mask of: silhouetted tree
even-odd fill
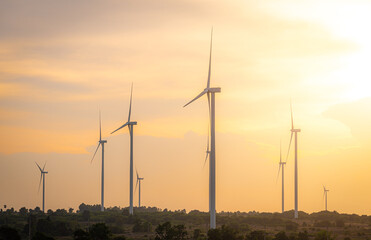
[[[321,231],[317,233],[315,237],[315,240],[333,240],[333,239],[330,233],[326,231]]]
[[[126,237],[124,236],[116,236],[118,237],[114,237],[113,240],[126,240]]]
[[[74,209],[73,208],[69,208],[68,213],[71,214],[72,214]]]
[[[193,234],[193,240],[198,240],[202,238],[203,236],[203,234],[202,234],[200,229],[194,229]]]
[[[19,209],[19,213],[23,216],[26,216],[28,212],[28,209],[24,207],[23,207]]]
[[[233,229],[230,227],[224,225],[220,228],[214,229],[210,229],[208,232],[208,239],[211,240],[241,240],[244,238],[241,236],[239,236],[238,231],[235,229]]]
[[[133,227],[133,232],[150,232],[152,227],[152,225],[148,222],[144,222],[139,219],[138,218],[135,222],[135,223]]]
[[[301,240],[309,240],[309,236],[307,231],[303,231],[305,232],[299,232],[298,235],[298,239]]]
[[[38,232],[36,232],[36,233],[32,238],[32,240],[54,240],[54,238],[50,237],[47,236],[42,233]]]
[[[76,229],[73,235],[74,239],[75,240],[90,240],[90,238],[89,233],[81,229],[77,229],[77,231]]]
[[[158,225],[156,229],[155,228],[156,234],[155,240],[182,240],[187,239],[187,234],[188,234],[184,225],[176,225],[172,226],[170,222],[165,222],[165,223]]]
[[[274,239],[272,240],[289,240],[289,239],[284,231],[282,231],[276,234]]]
[[[90,238],[93,240],[108,240],[110,237],[110,232],[108,227],[103,223],[99,223],[92,225],[89,232]]]
[[[0,229],[0,240],[21,240],[21,239],[16,229],[6,226],[1,226]]]
[[[86,210],[84,210],[82,214],[82,217],[84,221],[89,221],[90,219],[90,211]]]
[[[246,240],[265,240],[265,235],[266,235],[264,231],[254,231],[250,232],[250,233],[246,235]]]

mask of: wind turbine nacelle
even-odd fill
[[[221,88],[219,87],[215,88],[207,88],[207,91],[210,92],[221,92]]]
[[[100,140],[101,145],[103,143],[107,143],[107,140]]]
[[[128,122],[128,125],[137,125],[137,124],[136,120],[135,122]]]
[[[291,132],[301,132],[301,129],[291,129]]]

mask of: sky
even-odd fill
[[[4,1],[0,3],[0,145],[0,206],[34,208],[41,205],[42,195],[38,189],[40,173],[35,163],[46,164],[46,209],[77,208],[80,203],[100,204],[100,174],[101,160],[99,155],[91,162],[99,137],[99,108],[102,113],[102,134],[108,142],[105,147],[105,205],[127,207],[129,202],[129,137],[127,128],[110,134],[127,120],[131,83],[133,87],[132,119],[139,123],[134,129],[134,164],[142,178],[142,205],[174,210],[179,209],[208,211],[208,167],[204,165],[208,128],[207,98],[203,98],[184,108],[181,107],[205,88],[207,79],[211,26],[214,30],[211,75],[211,87],[221,87],[221,93],[216,94],[216,211],[242,211],[277,212],[281,210],[281,185],[277,178],[281,142],[283,159],[286,159],[290,132],[290,99],[293,107],[295,127],[302,129],[298,137],[299,211],[316,212],[324,209],[323,184],[328,188],[328,210],[348,213],[371,214],[371,177],[371,136],[371,92],[370,73],[371,36],[369,29],[371,2],[362,0],[294,1],[290,0],[174,1],[169,0],[149,1],[88,0],[74,1]],[[294,156],[292,150],[288,156],[285,174],[285,208],[289,210],[294,208]],[[137,206],[138,195],[136,191],[134,201]]]

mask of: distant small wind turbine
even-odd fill
[[[290,101],[291,119],[291,134],[289,146],[287,155],[286,162],[289,154],[290,149],[293,136],[294,132],[295,134],[295,188],[294,186],[295,194],[295,211],[294,216],[297,220],[298,216],[298,174],[297,155],[297,133],[302,131],[300,130],[302,129],[295,129],[294,127],[293,114],[292,109],[292,105]]]
[[[141,181],[145,179],[144,178],[140,178],[138,172],[136,171],[137,178],[135,190],[137,189],[138,184],[139,182],[139,191],[138,194],[139,192],[138,205],[139,209],[141,206]]]
[[[100,145],[102,146],[102,156],[101,181],[101,210],[103,213],[104,209],[104,144],[108,142],[106,140],[102,140],[101,127],[101,114],[99,110],[99,140],[98,145],[94,154],[92,158],[91,163],[92,163],[96,154],[98,150]]]
[[[39,185],[39,190],[40,192],[41,181],[43,181],[43,195],[42,206],[42,210],[45,214],[45,174],[49,173],[46,171],[44,171],[46,164],[46,162],[43,167],[42,169],[36,162],[35,162],[41,173]]]
[[[189,102],[182,107],[185,107],[199,98],[205,94],[207,94],[208,100],[209,113],[210,123],[210,135],[211,143],[210,141],[211,150],[207,149],[206,153],[206,157],[205,162],[209,155],[209,202],[210,224],[210,228],[215,230],[216,226],[216,212],[215,189],[215,177],[216,173],[215,166],[215,111],[215,93],[221,92],[221,88],[210,88],[211,64],[212,42],[212,38],[213,30],[211,30],[211,36],[210,51],[209,64],[207,86],[202,92]],[[211,104],[210,101],[210,94],[211,96]]]
[[[112,134],[117,131],[126,126],[128,126],[129,131],[130,135],[130,197],[129,202],[130,200],[129,214],[133,215],[133,129],[134,125],[138,125],[136,121],[130,121],[131,112],[132,100],[132,95],[133,85],[132,83],[131,89],[130,104],[128,117],[128,121],[120,127],[111,133]]]
[[[327,211],[327,194],[329,191],[330,190],[325,188],[327,187],[323,186],[324,192],[324,196],[323,194],[325,201],[325,211]]]
[[[279,168],[277,178],[278,181],[279,174],[282,167],[282,174],[281,172],[282,178],[282,213],[284,213],[284,169],[286,162],[283,162],[282,159],[282,152],[281,143],[280,146],[280,157]]]

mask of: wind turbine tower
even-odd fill
[[[92,162],[98,150],[99,146],[102,146],[102,157],[101,182],[101,210],[103,213],[104,209],[104,144],[108,142],[106,140],[102,140],[101,127],[101,114],[99,110],[99,140],[98,145],[91,161]]]
[[[325,205],[325,211],[327,211],[327,194],[329,191],[330,190],[325,188],[327,187],[323,186],[324,191]]]
[[[292,109],[292,105],[290,102],[291,118],[291,134],[289,146],[288,150],[287,157],[288,158],[289,153],[293,136],[294,133],[295,135],[295,168],[294,172],[295,182],[294,191],[295,189],[295,211],[294,216],[296,220],[298,217],[298,168],[297,149],[297,133],[301,132],[301,129],[298,129],[294,128],[293,114]]]
[[[45,214],[45,174],[49,173],[46,171],[45,170],[46,162],[43,167],[42,169],[36,162],[35,162],[41,173],[39,185],[39,189],[40,191],[41,182],[43,182],[43,195],[42,206],[42,210]]]
[[[281,144],[280,146],[280,157],[279,168],[277,178],[278,179],[280,171],[281,169],[282,171],[281,173],[282,177],[282,213],[284,213],[284,169],[286,162],[284,162],[282,161],[282,157]]]
[[[126,126],[128,126],[129,131],[130,135],[130,197],[129,202],[130,200],[129,214],[133,215],[133,131],[134,125],[138,125],[136,121],[130,121],[131,112],[132,100],[132,95],[133,85],[132,83],[131,89],[130,104],[129,108],[128,121],[120,127],[111,133],[112,134],[117,131]]]
[[[210,133],[211,141],[210,143],[211,147],[210,151],[207,151],[207,154],[209,154],[209,202],[210,224],[210,228],[215,230],[216,226],[216,216],[215,185],[215,181],[216,169],[215,162],[216,158],[215,151],[215,93],[221,92],[221,88],[217,87],[212,89],[210,86],[211,64],[212,42],[212,38],[213,30],[211,30],[211,36],[210,51],[209,64],[207,85],[205,89],[198,95],[184,106],[185,107],[199,98],[205,94],[207,94],[208,100],[209,113],[210,121]]]
[[[137,179],[136,183],[136,187],[135,190],[137,187],[139,182],[139,191],[138,206],[140,209],[141,205],[141,181],[145,179],[144,178],[140,178],[138,173],[136,170]]]

